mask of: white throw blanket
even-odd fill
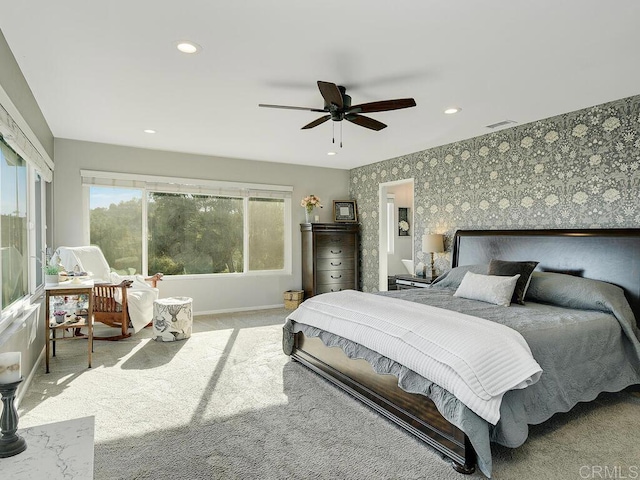
[[[510,390],[523,388],[538,381],[542,370],[534,359],[524,338],[516,331],[503,325],[468,315],[422,304],[350,290],[311,297],[287,317],[297,322],[312,326],[340,336],[360,344],[403,365],[451,392],[470,409],[492,424],[496,424],[500,417],[500,406],[504,393]]]
[[[76,266],[81,270],[89,274],[96,284],[103,283],[119,284],[124,280],[132,280],[133,284],[127,291],[128,313],[135,334],[153,320],[153,303],[158,298],[159,290],[152,287],[139,275],[133,275],[121,276],[111,270],[100,248],[96,246],[83,246],[81,247],[59,247],[52,257],[50,263],[62,265],[67,271],[72,272]],[[115,298],[116,302],[122,303],[121,293],[117,291]]]
[[[110,282],[110,268],[100,248],[96,246],[83,246],[81,247],[59,247],[54,253],[50,261],[52,265],[60,264],[68,272],[73,272],[76,267],[82,271],[88,273],[96,283],[105,283]]]
[[[142,329],[153,320],[153,309],[154,301],[158,299],[159,294],[159,290],[150,286],[144,279],[144,277],[139,275],[133,275],[121,276],[114,272],[110,274],[111,283],[118,284],[125,280],[132,280],[133,282],[130,288],[127,289],[127,296],[128,314],[135,334]],[[121,292],[118,290],[115,297],[116,302],[122,304]]]

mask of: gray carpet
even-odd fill
[[[288,312],[283,309],[268,310],[196,317],[193,336],[184,342],[164,343],[153,342],[149,328],[121,342],[96,342],[93,369],[86,369],[86,345],[83,341],[60,343],[48,376],[41,367],[19,408],[20,428],[90,415],[95,416],[95,479],[463,479],[483,478],[478,472],[470,477],[455,473],[437,453],[302,366],[292,362],[281,352],[281,325]],[[634,470],[640,475],[640,398],[634,393],[603,394],[596,402],[576,407],[571,413],[556,416],[541,426],[532,426],[530,440],[519,449],[494,448],[494,479],[541,479],[632,478]],[[604,477],[605,466],[618,477]]]

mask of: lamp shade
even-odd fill
[[[443,234],[426,234],[422,236],[422,251],[429,253],[444,252],[443,239]]]

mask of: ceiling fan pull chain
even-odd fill
[[[342,148],[342,121],[340,124],[340,148]]]
[[[332,122],[332,143],[335,144],[335,122]]]

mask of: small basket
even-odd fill
[[[302,303],[304,295],[304,291],[300,290],[290,290],[284,292],[283,297],[284,295],[284,304],[286,309],[293,310],[295,309]]]

